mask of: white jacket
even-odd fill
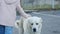
[[[16,17],[16,8],[17,4],[21,3],[20,2],[20,0],[0,0],[0,25],[13,26],[14,26]]]

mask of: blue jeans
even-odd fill
[[[5,34],[5,26],[1,25],[0,26],[0,34]]]
[[[5,26],[5,34],[13,34],[13,27],[7,26]]]
[[[13,27],[7,26],[0,25],[0,34],[12,34],[13,30]]]

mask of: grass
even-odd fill
[[[60,9],[60,5],[55,5],[55,9]]]
[[[35,10],[46,9],[51,9],[51,5],[45,5],[47,4],[43,5],[37,5],[33,6],[31,5],[23,6],[23,9],[28,10]]]
[[[47,9],[48,10],[52,9],[52,5],[45,4],[43,5],[31,5],[23,6],[23,9],[26,10],[43,10]],[[60,9],[60,5],[55,5],[55,9]]]

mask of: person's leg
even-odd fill
[[[5,26],[1,25],[0,26],[0,34],[5,34]]]
[[[5,26],[5,34],[12,34],[13,32],[13,27],[7,26]]]

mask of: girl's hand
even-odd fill
[[[25,14],[24,18],[27,18],[32,16],[29,14]]]

